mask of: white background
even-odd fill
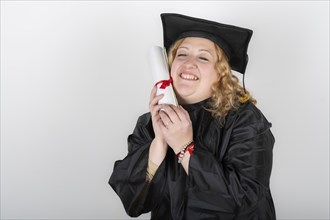
[[[271,186],[278,219],[329,219],[329,1],[310,2],[306,1],[276,1],[270,2],[248,1],[230,2],[166,1],[162,2],[70,1],[1,1],[1,219],[128,219],[118,197],[107,184],[115,161],[126,156],[126,138],[133,130],[137,117],[148,110],[148,100],[152,83],[147,55],[149,47],[153,45],[162,45],[162,28],[159,14],[163,12],[175,12],[245,27],[255,30],[249,48],[250,61],[246,73],[246,85],[258,100],[258,106],[273,124],[272,130],[276,138]],[[148,214],[141,217],[148,218]]]

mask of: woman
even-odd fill
[[[269,182],[272,165],[272,153],[274,138],[270,130],[271,125],[255,105],[255,101],[232,73],[231,68],[244,74],[247,62],[247,47],[252,34],[251,30],[176,14],[162,14],[164,33],[164,45],[168,52],[173,86],[180,105],[178,107],[164,104],[157,104],[162,96],[156,96],[156,86],[152,89],[149,108],[151,112],[140,116],[133,133],[128,138],[128,154],[124,159],[116,162],[109,183],[121,199],[128,214],[133,217],[151,211],[151,219],[185,219],[189,220],[200,219],[263,219],[267,220],[275,219],[275,211],[269,187]]]

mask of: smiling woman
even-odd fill
[[[217,59],[216,51],[214,43],[208,39],[202,38],[189,37],[184,39],[177,50],[175,58],[171,66],[171,75],[173,79],[173,83],[179,102],[187,104],[199,102],[210,97],[212,90],[212,85],[217,81],[217,74],[215,68],[215,66]]]
[[[163,95],[156,95],[156,86],[152,89],[149,106],[150,111],[139,118],[133,133],[128,138],[128,155],[123,159],[116,162],[109,183],[121,199],[127,213],[134,217],[150,211],[152,219],[187,219],[191,220],[198,219],[255,219],[270,220],[275,219],[275,211],[269,185],[270,176],[272,168],[272,153],[274,138],[270,130],[271,126],[260,110],[254,105],[255,101],[232,73],[231,68],[244,74],[247,63],[247,47],[252,34],[251,30],[176,14],[162,14],[164,33],[164,45],[168,52],[174,89],[180,106],[157,104]]]
[[[243,153],[228,161],[234,152],[232,146],[242,137],[232,135],[226,151],[216,144],[229,138],[219,131],[221,126],[229,133],[233,109],[229,111],[223,124],[218,125],[212,113],[202,110],[189,114],[193,129],[194,146],[189,146],[179,167],[172,148],[167,148],[167,155],[160,166],[147,165],[149,156],[149,140],[155,138],[150,116],[141,117],[134,134],[135,122],[141,112],[147,112],[150,92],[153,84],[147,55],[151,45],[163,45],[162,23],[159,14],[166,11],[185,13],[254,29],[248,52],[250,59],[245,73],[246,87],[258,101],[258,107],[273,124],[271,130],[276,138],[273,167],[270,182],[278,219],[329,219],[329,71],[329,17],[330,1],[0,1],[1,7],[1,74],[1,123],[1,156],[0,219],[128,219],[124,207],[131,212],[139,205],[146,208],[140,212],[160,212],[163,201],[170,200],[172,207],[167,207],[173,217],[180,208],[174,199],[181,195],[184,209],[188,211],[195,201],[210,201],[206,206],[196,205],[205,216],[203,209],[220,209],[216,203],[222,198],[236,198],[238,208],[240,201],[246,201],[255,190],[247,190],[260,181],[245,173],[254,166],[248,166],[241,172],[237,162],[244,161],[248,155],[260,165],[269,162],[258,157],[257,150],[254,154],[243,154],[247,147],[242,147]],[[220,90],[227,83],[224,76],[214,87],[211,98],[215,100],[215,92],[220,92],[218,101],[227,101],[229,107],[234,85]],[[164,39],[168,50],[178,39],[168,37],[177,25],[169,25]],[[147,179],[152,179],[145,193],[149,196],[143,201],[141,187]],[[174,183],[179,184],[184,175],[188,178],[185,187],[175,189]],[[187,160],[190,151],[189,176],[181,167]],[[229,189],[240,189],[236,191],[222,193],[221,179]],[[205,165],[200,170],[195,164],[202,154]],[[224,212],[232,212],[232,206],[225,202],[222,206]],[[113,171],[112,184],[120,196],[106,183]],[[198,103],[182,105],[189,113]],[[170,130],[175,128],[177,122],[164,121]],[[237,196],[241,189],[251,193],[243,197]],[[242,73],[233,71],[242,84]],[[139,219],[148,219],[150,213],[140,215]],[[217,64],[217,73],[227,64]],[[217,111],[224,110],[225,103],[221,102]],[[229,61],[231,69],[236,66],[231,57]],[[114,161],[123,159],[113,170]],[[200,184],[203,177],[209,181],[204,185]],[[122,189],[117,175],[122,175]],[[213,183],[210,178],[216,176],[218,181]],[[133,133],[129,140],[127,146],[127,135]],[[248,127],[241,123],[236,128]],[[153,162],[157,155],[150,154]]]

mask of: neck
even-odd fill
[[[179,96],[177,96],[177,100],[179,104],[179,105],[183,105],[192,104],[198,103],[210,98],[211,97],[207,97],[198,99],[194,98],[196,99],[183,98]]]

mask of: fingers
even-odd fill
[[[166,126],[162,120],[158,120],[157,123],[162,132],[162,133],[166,133],[169,125]]]
[[[156,93],[157,89],[158,88],[154,87],[151,92],[149,106],[149,111],[150,109],[151,113],[156,106],[159,106],[157,105],[159,101],[163,98],[164,94],[161,94],[157,96]]]
[[[157,89],[157,88],[158,87],[154,86],[151,91],[150,96],[150,100],[149,98],[150,101],[153,100],[156,95]]]
[[[177,106],[172,105],[162,104],[158,104],[160,100],[164,97],[164,94],[158,95],[157,94],[157,88],[158,87],[154,86],[150,94],[150,98],[149,107],[153,121],[163,130],[165,129],[167,130],[171,125],[179,123],[179,124],[174,127],[180,127],[191,124],[190,118],[188,112],[181,106],[175,107]]]
[[[171,122],[175,123],[179,121],[190,121],[190,117],[187,111],[181,106],[175,107],[177,106],[171,105],[164,105],[162,108],[166,113],[163,114],[167,114],[167,115],[171,121]]]
[[[179,121],[180,121],[180,119],[177,114],[175,108],[177,107],[170,105],[163,105],[162,110],[160,113],[160,116],[166,126],[166,123],[175,123]]]
[[[174,123],[172,120],[168,115],[162,108],[159,113],[159,115],[164,126],[164,127],[168,128],[169,126],[170,125]]]
[[[185,121],[190,121],[190,117],[188,112],[181,106],[179,106],[177,112],[178,115],[181,121],[187,120]]]

